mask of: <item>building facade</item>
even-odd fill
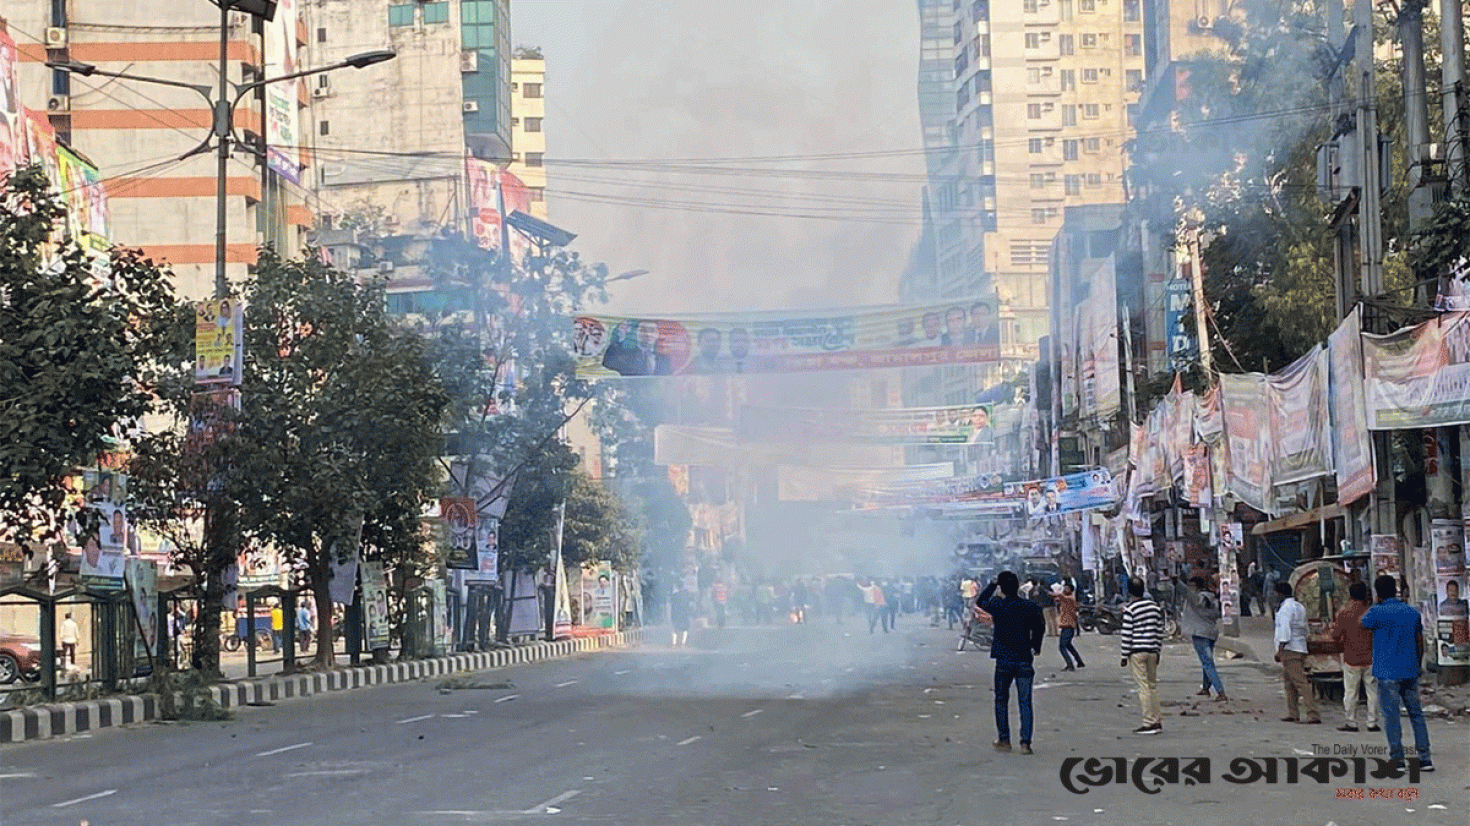
[[[514,53],[511,72],[511,133],[512,161],[508,169],[517,178],[524,183],[529,191],[531,214],[543,220],[548,220],[546,197],[547,176],[545,162],[547,147],[545,128],[545,90],[546,70],[545,61],[539,49],[521,48]]]

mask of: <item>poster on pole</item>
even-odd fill
[[[236,299],[224,298],[195,302],[195,382],[199,384],[218,384],[239,385],[243,361],[243,303]]]
[[[748,374],[867,369],[992,362],[1000,360],[999,336],[993,325],[993,298],[981,298],[931,305],[789,312],[754,312],[749,314],[696,317],[581,315],[573,320],[572,340],[578,378],[586,379],[694,374]]]
[[[1416,326],[1385,335],[1362,335],[1364,376],[1370,429],[1375,430],[1413,429],[1470,423],[1470,312],[1443,313]]]
[[[390,646],[390,631],[387,592],[387,585],[382,563],[378,561],[365,561],[360,563],[358,568],[361,579],[365,624],[365,641],[367,648],[371,650],[384,649]]]
[[[478,570],[477,534],[478,528],[478,515],[474,500],[467,497],[447,497],[440,500],[440,514],[445,527],[446,547],[444,557],[446,567],[453,569]]]
[[[126,509],[118,502],[103,500],[88,505],[93,512],[98,526],[96,531],[88,533],[80,539],[82,553],[80,574],[83,584],[91,591],[120,591],[125,588],[126,560],[125,553],[129,538],[129,527]]]
[[[329,595],[332,601],[339,604],[351,604],[353,600],[353,593],[357,583],[363,521],[363,517],[360,512],[348,522],[345,533],[341,537],[334,539],[331,549],[331,576],[329,582]]]
[[[1370,538],[1370,560],[1374,577],[1385,575],[1391,576],[1396,579],[1401,575],[1400,554],[1401,545],[1399,538],[1395,535],[1374,534]]]
[[[472,157],[466,159],[467,190],[472,233],[475,244],[483,249],[499,250],[501,242],[501,208],[507,215],[517,210],[528,214],[531,209],[530,190],[518,177],[497,167],[493,162]],[[530,246],[526,238],[513,228],[508,230],[512,254],[518,259]]]
[[[158,645],[158,619],[156,614],[158,602],[157,567],[155,561],[129,557],[126,568],[126,578],[138,624],[138,634],[135,638],[135,663],[145,663],[162,653]]]
[[[1330,403],[1333,458],[1340,504],[1350,504],[1370,494],[1377,484],[1372,439],[1368,426],[1362,368],[1362,347],[1360,311],[1356,306],[1331,335],[1328,342]]]
[[[581,603],[583,611],[583,625],[590,628],[608,631],[615,631],[617,627],[616,606],[616,582],[610,561],[599,561],[584,566],[582,574],[582,586]]]
[[[1431,522],[1431,547],[1434,563],[1435,605],[1434,654],[1440,666],[1459,665],[1470,665],[1470,603],[1467,599],[1470,583],[1466,576],[1463,522],[1459,519],[1436,519]]]
[[[1274,446],[1271,452],[1271,481],[1273,485],[1283,485],[1327,475],[1333,469],[1331,427],[1328,403],[1328,351],[1318,346],[1279,373],[1267,377],[1268,402]]]
[[[1266,395],[1266,379],[1262,373],[1222,374],[1220,380],[1225,417],[1229,490],[1241,501],[1259,511],[1269,513],[1268,504],[1271,432]]]

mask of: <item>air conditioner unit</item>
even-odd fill
[[[331,87],[315,86],[311,90],[311,95],[313,99],[324,99],[331,96]]]
[[[381,261],[377,263],[377,272],[385,274],[393,272],[395,269],[395,264],[391,261]]]
[[[473,100],[468,100],[463,102],[463,112],[467,113],[478,112],[479,110],[478,102]]]
[[[69,96],[63,95],[53,95],[48,98],[47,111],[56,112],[66,112],[70,110],[70,100]]]
[[[471,73],[478,72],[479,52],[475,50],[465,50],[460,53],[460,71],[463,73]]]
[[[68,44],[68,32],[66,28],[60,27],[49,27],[45,29],[44,38],[46,47],[54,49],[66,48]]]

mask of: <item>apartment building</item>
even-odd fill
[[[213,293],[216,255],[216,158],[207,151],[179,161],[209,138],[212,115],[208,101],[191,89],[49,69],[47,61],[77,61],[105,71],[122,72],[217,88],[220,34],[220,11],[210,3],[141,4],[119,0],[53,0],[47,3],[8,4],[5,10],[19,56],[19,97],[26,107],[46,112],[59,139],[99,163],[109,196],[111,241],[139,248],[173,266],[182,295],[201,298]],[[313,162],[294,132],[294,125],[310,118],[301,110],[311,102],[300,83],[290,82],[246,96],[233,111],[233,124],[242,142],[233,153],[226,180],[226,274],[233,282],[243,279],[261,244],[297,249],[312,223],[308,181]],[[295,60],[308,45],[295,1],[281,0],[272,23],[233,11],[228,18],[226,75],[234,84],[260,80]]]
[[[543,220],[548,220],[546,197],[547,176],[545,162],[547,147],[545,127],[545,92],[546,70],[544,57],[538,48],[518,48],[513,55],[511,66],[511,133],[512,161],[507,170],[527,186],[530,202],[530,214]]]

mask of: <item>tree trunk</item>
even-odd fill
[[[331,667],[334,663],[334,646],[333,605],[330,592],[331,564],[330,554],[319,554],[314,564],[310,568],[313,596],[317,610],[316,649],[314,660],[315,664],[323,668]]]

